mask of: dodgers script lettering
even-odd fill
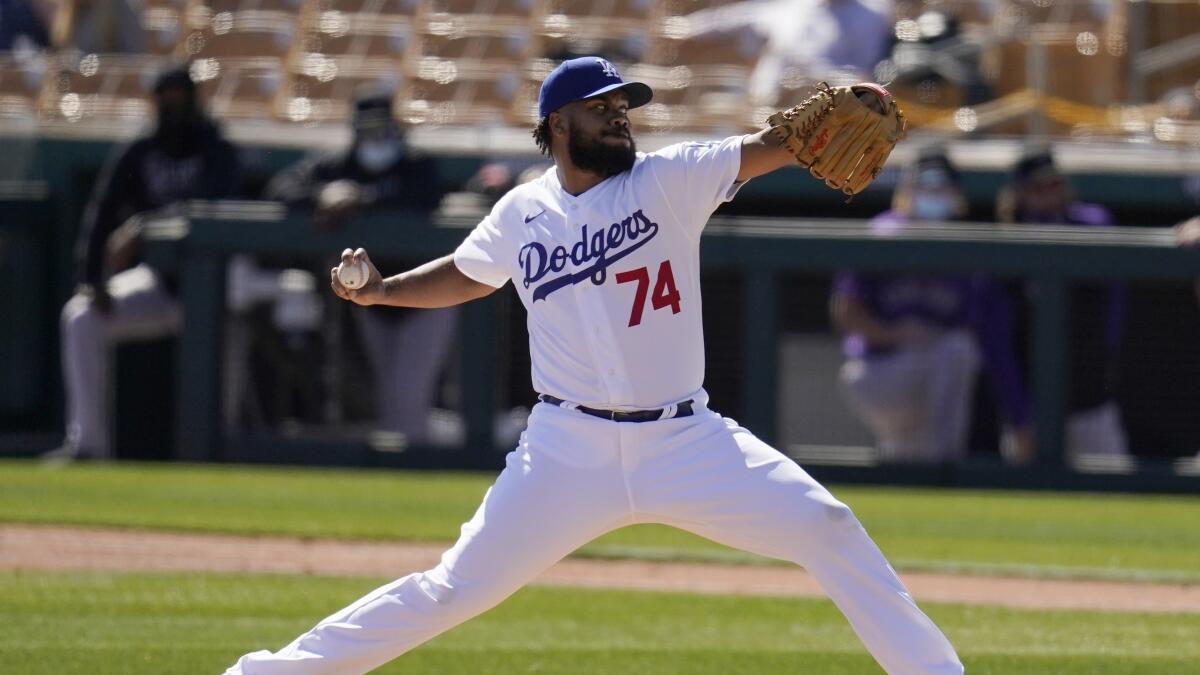
[[[556,290],[579,282],[590,277],[594,284],[601,285],[606,281],[608,267],[644,245],[658,233],[659,225],[650,219],[639,209],[623,220],[593,230],[586,224],[581,227],[579,239],[572,246],[558,245],[551,249],[538,242],[532,242],[522,247],[518,254],[518,262],[524,272],[523,282],[526,289],[538,283],[533,292],[533,302],[544,299]],[[565,272],[569,262],[575,269],[543,281],[549,275]]]

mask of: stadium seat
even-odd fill
[[[304,55],[315,53],[323,54],[332,59],[342,68],[351,68],[354,64],[372,60],[378,65],[403,59],[412,45],[413,27],[411,18],[403,15],[356,13],[344,13],[334,9],[306,18],[301,25],[302,38],[297,44],[296,54]]]
[[[519,102],[523,88],[519,65],[515,63],[482,65],[476,63],[426,58],[417,63],[405,95],[401,98],[400,117],[409,123],[503,126],[520,118]]]
[[[308,0],[306,7],[318,12],[329,11],[338,11],[348,13],[355,13],[376,14],[413,17],[425,9],[426,3],[422,0]]]
[[[247,10],[212,12],[205,5],[191,5],[187,11],[186,18],[188,32],[183,42],[181,56],[191,59],[200,58],[216,59],[221,62],[234,61],[242,63],[278,61],[287,55],[296,37],[296,14],[278,10]]]
[[[399,92],[404,88],[400,71],[393,66],[381,69],[364,68],[348,73],[340,73],[335,77],[329,78],[302,73],[289,73],[279,104],[279,114],[283,119],[300,122],[345,120],[350,114],[350,106],[355,90],[362,85],[374,84],[386,89]]]
[[[547,0],[542,10],[544,15],[561,15],[572,19],[587,18],[600,20],[609,19],[617,19],[643,23],[650,19],[655,8],[655,3],[651,0]]]
[[[537,37],[538,45],[537,50],[541,55],[550,57],[567,55],[590,54],[604,54],[620,66],[621,62],[641,60],[645,55],[650,36],[644,22],[618,19],[596,19],[588,17],[569,17],[560,13],[544,16],[538,23]]]
[[[528,21],[521,19],[475,15],[458,15],[438,14],[430,16],[420,24],[416,44],[417,57],[436,57],[442,59],[470,60],[475,61],[500,59],[507,60],[522,60],[532,55],[532,40]]]
[[[242,119],[265,120],[283,116],[284,110],[279,99],[282,78],[280,65],[276,63],[262,62],[251,64],[236,64],[223,67],[219,73],[203,72],[204,62],[198,62],[192,67],[193,78],[197,79],[210,112],[220,119]]]
[[[175,5],[149,5],[143,8],[139,18],[144,36],[144,46],[146,53],[166,56],[172,54],[177,50],[182,32],[183,15],[179,7]]]
[[[90,117],[117,118],[142,118],[149,115],[151,107],[149,100],[154,80],[161,67],[161,59],[149,56],[90,54],[76,60],[62,59],[46,77],[39,98],[39,111],[42,117],[77,121]]]
[[[532,17],[539,4],[536,0],[428,0],[427,11],[430,17],[438,15],[471,15],[518,18],[527,20]]]

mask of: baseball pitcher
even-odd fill
[[[791,460],[706,404],[698,245],[709,215],[747,181],[798,160],[834,188],[853,194],[868,184],[903,131],[903,120],[887,92],[873,85],[823,90],[799,106],[771,117],[768,130],[709,143],[681,143],[650,154],[636,152],[628,112],[651,101],[652,91],[643,83],[623,81],[616,68],[602,58],[586,57],[563,62],[541,85],[535,142],[554,159],[554,168],[505,195],[452,255],[386,279],[370,264],[368,282],[349,291],[331,270],[334,293],[361,306],[444,307],[480,298],[512,281],[528,312],[533,385],[541,396],[524,433],[480,507],[435,568],[388,583],[324,620],[277,652],[259,651],[244,655],[228,673],[361,673],[379,666],[500,602],[572,551],[608,531],[637,523],[664,523],[740,549],[801,564],[820,582],[881,666],[893,674],[960,673],[964,670],[949,642],[918,606],[851,511]],[[370,260],[365,250],[343,252],[345,267]]]

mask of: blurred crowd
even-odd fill
[[[1148,67],[1137,93],[1122,78],[1129,35],[1127,3],[1099,0],[1084,2],[844,0],[659,1],[594,3],[540,2],[488,3],[411,1],[371,5],[413,14],[424,9],[467,18],[488,9],[539,17],[532,48],[511,31],[500,49],[516,49],[523,58],[494,57],[504,67],[486,76],[494,84],[530,75],[503,69],[594,52],[633,66],[630,75],[652,83],[657,97],[634,121],[650,131],[689,127],[738,132],[762,110],[795,104],[818,82],[885,81],[905,104],[915,124],[959,135],[990,132],[1065,132],[1078,136],[1114,131],[1104,107],[1123,97],[1157,101],[1123,115],[1116,131],[1187,141],[1190,122],[1200,119],[1200,71],[1167,48],[1198,26],[1192,14],[1142,41],[1170,63],[1166,70]],[[251,196],[283,202],[321,230],[335,229],[366,210],[404,210],[421,219],[449,203],[436,163],[406,142],[409,123],[473,123],[487,118],[417,116],[422,71],[404,72],[412,80],[398,88],[395,72],[354,77],[335,115],[351,131],[347,147],[310,157],[274,176],[253,196],[238,190],[240,157],[219,124],[236,114],[213,115],[213,58],[187,40],[181,26],[165,50],[146,23],[149,9],[182,12],[177,21],[207,15],[206,36],[238,33],[241,23],[213,24],[225,11],[295,11],[309,0],[220,2],[113,0],[0,0],[0,64],[16,63],[47,51],[63,55],[63,67],[85,77],[97,54],[159,54],[146,91],[153,127],[114,157],[96,187],[80,230],[78,288],[61,312],[61,346],[67,404],[65,443],[51,455],[59,459],[102,459],[112,456],[110,352],[118,342],[175,334],[183,324],[176,283],[140,260],[137,241],[145,218],[186,200]],[[347,310],[323,293],[329,262],[241,256],[230,262],[224,417],[229,425],[270,427],[296,418],[324,424],[358,419],[412,443],[452,445],[462,439],[461,423],[444,413],[458,395],[451,384],[458,311]],[[1033,288],[979,277],[844,272],[831,283],[830,322],[845,340],[841,388],[847,406],[874,436],[881,457],[891,461],[958,462],[967,455],[976,387],[989,387],[1001,424],[999,446],[1004,460],[1021,464],[1036,458],[1025,340]],[[1115,396],[1128,292],[1119,284],[1097,284],[1072,290],[1068,454],[1129,455],[1128,442]],[[1101,228],[1117,224],[1103,206],[1080,202],[1047,146],[1030,147],[1012,167],[994,205],[995,222]],[[968,218],[961,173],[945,152],[932,146],[903,169],[889,210],[870,221],[881,232]],[[546,167],[541,161],[522,155],[486,162],[450,200],[483,208]],[[289,71],[283,109],[250,105],[250,113],[297,120],[294,96],[322,77]],[[440,60],[463,68],[438,83],[463,84],[467,65],[492,59],[479,27],[478,50]],[[371,394],[356,400],[337,373],[351,371],[372,384]],[[519,85],[496,95],[510,106],[501,123],[518,125]],[[580,12],[602,25],[606,10],[618,29],[593,31],[566,21]],[[473,103],[478,88],[447,93],[449,103]],[[624,29],[649,17],[661,23],[646,35]],[[1181,241],[1200,241],[1194,221],[1179,227]],[[314,378],[311,363],[341,359]],[[1086,106],[1044,105],[1052,95]],[[57,80],[64,98],[80,79]],[[381,261],[393,271],[421,261]],[[349,2],[325,4],[349,12],[364,8]],[[0,72],[0,100],[13,79]],[[1084,73],[1094,81],[1085,94],[1077,81]],[[321,62],[305,42],[305,64]]]
[[[1200,66],[1190,40],[1200,29],[1200,9],[1191,2],[1095,0],[610,0],[595,2],[557,0],[1,0],[0,9],[0,116],[79,121],[85,118],[142,114],[139,98],[150,99],[144,64],[132,56],[188,60],[194,77],[213,97],[213,108],[220,119],[262,119],[308,123],[345,120],[345,100],[356,85],[371,82],[396,89],[398,116],[408,121],[439,124],[518,125],[532,124],[537,82],[557,60],[583,54],[602,55],[660,92],[642,120],[647,128],[737,131],[756,127],[766,109],[791,102],[821,80],[836,84],[866,79],[887,83],[908,108],[910,124],[943,134],[1034,133],[1130,137],[1188,144],[1200,139]],[[1134,49],[1151,50],[1154,58],[1135,59]]]

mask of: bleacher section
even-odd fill
[[[689,33],[689,14],[729,3],[715,0],[154,0],[140,3],[140,54],[82,53],[69,47],[70,35],[58,36],[65,46],[46,52],[0,53],[0,118],[78,123],[93,119],[142,118],[148,111],[148,88],[154,72],[165,59],[188,61],[216,117],[311,124],[345,119],[350,92],[365,82],[395,90],[398,114],[412,124],[527,127],[533,123],[538,83],[559,57],[585,53],[605,54],[629,76],[643,79],[657,90],[654,103],[639,114],[638,124],[655,132],[756,129],[768,109],[799,100],[830,74],[784,71],[777,101],[751,101],[746,86],[762,46],[744,38]],[[964,91],[954,83],[895,83],[914,124],[949,134],[1045,132],[1076,136],[1142,136],[1187,143],[1200,140],[1200,4],[1194,0],[1096,3],[1090,0],[937,0],[922,2],[896,1],[897,41],[918,41],[923,13],[934,8],[956,16],[964,49],[975,51],[992,99],[968,108]],[[1171,91],[1192,92],[1192,105],[1160,106],[1159,98]]]

